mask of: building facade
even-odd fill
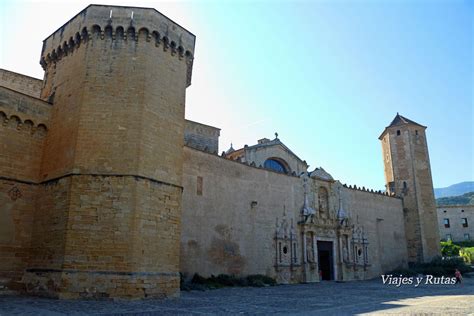
[[[451,240],[455,242],[468,241],[474,240],[474,205],[442,205],[437,207],[439,232],[441,240]]]
[[[309,166],[278,139],[260,139],[256,145],[217,154],[220,129],[185,119],[185,93],[191,82],[195,36],[154,9],[95,5],[90,5],[44,40],[40,61],[45,72],[43,81],[0,69],[0,286],[11,290],[59,298],[132,298],[179,296],[179,274],[265,274],[285,283],[367,279],[414,261],[426,261],[439,252],[436,214],[424,127],[398,115],[381,137],[386,166],[387,192],[343,185],[322,168],[307,170]]]

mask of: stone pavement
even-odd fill
[[[167,315],[176,314],[187,315],[220,314],[257,314],[340,315],[362,314],[423,315],[474,315],[474,278],[466,279],[463,286],[445,285],[421,285],[416,288],[412,285],[399,287],[383,285],[380,279],[376,280],[343,283],[327,282],[312,284],[288,285],[260,288],[227,288],[202,292],[198,291],[182,292],[181,298],[168,300],[120,301],[64,301],[30,297],[10,296],[0,296],[0,315],[79,315],[83,314],[102,315]]]

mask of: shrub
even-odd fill
[[[459,253],[461,257],[466,263],[470,264],[474,263],[474,247],[469,247],[471,248],[461,248],[460,252]]]
[[[436,257],[429,263],[424,263],[415,265],[415,269],[421,273],[426,274],[433,274],[430,272],[436,272],[438,276],[442,275],[449,276],[454,275],[455,269],[459,269],[461,273],[470,272],[471,268],[467,266],[462,258],[458,257],[450,257],[446,258]],[[435,270],[435,267],[440,268]]]
[[[453,242],[453,244],[460,246],[461,248],[465,247],[464,248],[474,247],[474,240],[469,240],[469,241]]]
[[[435,257],[431,262],[427,263],[419,263],[415,264],[409,269],[397,269],[388,273],[396,276],[400,275],[407,276],[415,276],[418,274],[430,275],[439,276],[454,276],[455,269],[459,269],[461,273],[465,273],[473,270],[468,266],[466,264],[462,258],[458,257],[448,257],[444,258],[440,257]]]
[[[399,276],[400,275],[408,277],[415,276],[419,274],[416,270],[408,268],[398,268],[388,273],[389,274],[391,274],[395,276]]]
[[[214,289],[223,287],[244,286],[252,286],[256,287],[271,286],[276,285],[276,281],[272,278],[264,275],[250,275],[244,278],[233,275],[220,274],[217,276],[212,275],[208,278],[203,277],[196,273],[193,277],[190,282],[184,282],[184,277],[182,274],[181,290],[189,291],[190,290],[199,290]]]
[[[207,279],[201,276],[197,273],[195,273],[191,281],[191,283],[198,284],[205,284]]]
[[[247,276],[248,285],[250,286],[254,286],[259,287],[267,285],[272,286],[276,285],[276,280],[272,278],[265,275],[251,275]]]
[[[449,240],[445,242],[443,240],[441,243],[441,252],[443,256],[451,257],[458,256],[459,256],[459,251],[461,247],[455,244],[450,240]]]

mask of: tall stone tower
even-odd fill
[[[34,223],[31,263],[23,279],[29,292],[62,298],[79,297],[154,297],[179,295],[179,257],[185,98],[185,90],[190,85],[195,38],[193,34],[153,9],[129,7],[90,5],[61,27],[44,41],[41,62],[45,72],[41,98],[53,103],[50,131],[46,139],[41,168],[41,183]]]
[[[382,143],[386,188],[389,193],[403,198],[405,221],[405,227],[408,250],[409,262],[428,262],[435,256],[439,255],[439,234],[430,163],[425,130],[427,128],[398,114],[379,137]]]

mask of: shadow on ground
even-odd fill
[[[292,314],[315,315],[388,314],[418,314],[422,313],[449,314],[468,314],[474,312],[474,278],[466,279],[464,285],[421,285],[417,287],[406,285],[399,287],[383,285],[381,279],[366,281],[339,283],[333,282],[324,282],[313,284],[288,285],[260,288],[227,288],[202,292],[182,292],[180,299],[132,301],[64,301],[30,297],[12,296],[0,296],[0,315],[63,315],[67,314],[122,315],[219,314]]]

